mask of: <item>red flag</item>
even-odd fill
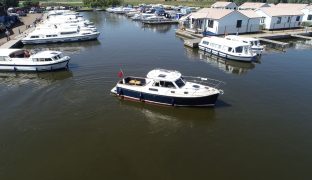
[[[123,77],[123,71],[121,69],[118,73],[118,77],[121,78]]]

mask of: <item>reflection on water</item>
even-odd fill
[[[21,85],[30,85],[39,87],[43,87],[49,85],[54,82],[57,81],[61,81],[65,79],[69,78],[73,76],[71,71],[67,70],[60,70],[62,71],[44,72],[36,73],[16,72],[0,72],[0,87],[5,88],[12,88],[17,87]]]
[[[93,41],[76,42],[70,43],[65,43],[49,44],[31,45],[26,45],[22,48],[26,49],[38,51],[47,50],[61,51],[62,52],[66,55],[75,54],[80,53],[91,47],[99,46],[101,45],[100,41],[96,40],[91,40]]]
[[[253,63],[244,62],[236,61],[225,59],[224,58],[209,54],[205,53],[202,51],[196,49],[196,50],[189,48],[185,47],[185,52],[189,59],[196,60],[199,58],[201,60],[208,63],[214,67],[216,67],[225,72],[229,73],[238,74],[240,75],[246,73],[250,70],[254,68],[255,68],[255,64]]]
[[[173,28],[177,28],[177,26],[176,25],[166,24],[160,25],[146,24],[140,23],[142,24],[141,26],[143,30],[147,29],[151,29],[154,32],[162,33],[166,33],[170,31]]]
[[[216,116],[214,108],[191,108],[179,107],[157,106],[144,103],[128,101],[124,100],[120,100],[120,108],[124,108],[129,109],[134,112],[136,111],[142,113],[146,119],[149,125],[150,129],[150,133],[159,133],[159,132],[167,134],[173,133],[183,128],[192,128],[194,123],[201,121],[205,122],[205,123],[214,121]]]
[[[289,43],[289,47],[291,48],[298,49],[310,49],[312,46],[312,40],[295,39],[294,39],[291,39],[285,42]]]

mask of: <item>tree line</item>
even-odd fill
[[[123,1],[121,0],[83,0],[83,4],[86,6],[93,7],[103,7],[114,6],[121,5]]]

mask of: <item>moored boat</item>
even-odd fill
[[[219,95],[223,93],[223,91],[217,88],[223,83],[220,81],[206,78],[194,77],[183,77],[180,72],[171,70],[159,69],[154,69],[148,73],[146,78],[140,77],[128,76],[117,82],[116,86],[111,90],[112,93],[122,98],[132,100],[163,105],[174,106],[214,106],[216,102]],[[185,78],[190,78],[194,81],[186,81]]]
[[[74,27],[70,28],[52,28],[48,31],[45,29],[38,29],[29,34],[24,38],[22,39],[22,43],[25,44],[41,44],[50,43],[69,42],[84,41],[97,39],[100,34],[99,32],[95,31],[95,32],[91,29],[79,29],[79,27]]]
[[[30,53],[29,51],[21,49],[0,49],[0,70],[7,71],[50,71],[67,68],[70,58],[69,56],[63,56],[62,52],[56,51],[42,51],[35,53]]]
[[[251,50],[255,53],[261,55],[264,50],[264,46],[260,44],[260,41],[258,39],[250,37],[245,37],[234,35],[229,35],[224,37],[226,38],[224,39],[235,41],[243,42],[249,44],[251,46]]]
[[[248,62],[250,62],[256,60],[257,54],[252,52],[251,50],[251,46],[247,43],[236,41],[234,41],[223,38],[212,36],[208,37],[203,37],[199,44],[199,49],[204,51],[205,52],[213,54],[224,58],[241,61]]]

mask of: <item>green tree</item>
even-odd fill
[[[38,6],[39,4],[39,0],[26,0],[23,2],[23,6],[25,7]]]
[[[107,6],[116,5],[120,5],[122,2],[122,0],[83,0],[84,5],[92,7],[100,7]]]
[[[19,0],[0,0],[0,4],[2,4],[5,8],[12,7],[17,7],[19,3]]]

